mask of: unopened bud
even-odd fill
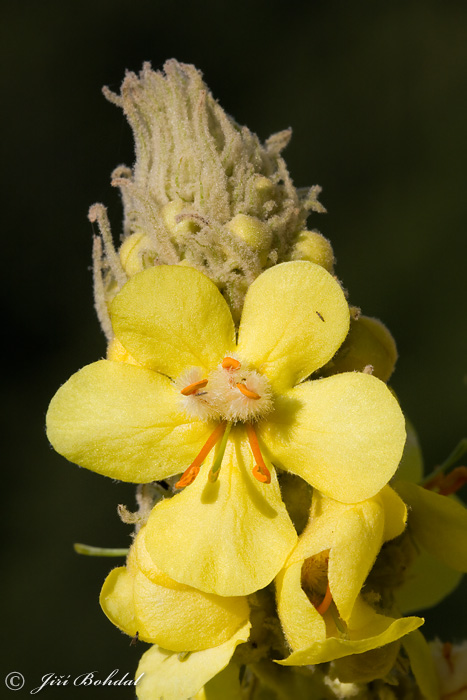
[[[170,233],[172,240],[176,243],[180,243],[184,241],[188,235],[192,235],[198,231],[200,226],[193,221],[189,216],[189,211],[186,204],[180,200],[175,200],[165,205],[162,209],[162,217],[165,225]]]
[[[373,369],[372,374],[387,383],[394,369],[397,358],[397,351],[394,339],[389,331],[379,320],[361,315],[357,320],[351,320],[349,334],[337,354],[323,369],[321,373],[325,376],[350,371],[366,371],[366,367],[371,365]]]
[[[151,239],[145,233],[134,233],[124,240],[119,250],[120,261],[126,274],[130,277],[142,271],[146,267],[144,259],[144,254],[148,252],[153,260],[154,254],[152,247]]]
[[[242,214],[238,214],[232,219],[226,225],[229,230],[240,238],[244,240],[250,248],[260,254],[260,261],[262,265],[266,264],[272,236],[270,229],[267,225],[254,217]]]
[[[294,244],[291,255],[291,260],[306,260],[317,264],[325,268],[328,272],[333,273],[334,257],[332,247],[329,241],[317,231],[310,231],[304,230],[299,233]]]

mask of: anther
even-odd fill
[[[226,422],[221,422],[216,428],[210,436],[193,462],[185,471],[179,481],[175,484],[175,488],[182,488],[188,486],[194,481],[200,470],[202,464],[211,450],[222,436],[225,430]]]
[[[439,473],[425,483],[424,487],[429,490],[436,491],[441,495],[447,496],[456,493],[463,485],[467,483],[467,467],[461,466],[453,469],[449,474]]]
[[[320,615],[324,615],[325,613],[328,609],[332,601],[332,595],[330,590],[329,583],[328,582],[325,595],[321,603],[317,606],[315,606],[316,610]]]
[[[239,369],[241,365],[239,361],[234,358],[229,357],[225,357],[222,361],[222,368],[225,369]]]
[[[250,444],[256,464],[252,471],[255,478],[262,483],[270,484],[271,476],[269,471],[264,462],[255,431],[251,423],[246,423],[246,429]]]
[[[447,496],[456,493],[463,485],[467,483],[467,467],[461,466],[453,469],[449,474],[445,476],[439,487],[439,494]]]
[[[241,392],[243,394],[247,397],[253,399],[259,399],[262,397],[255,392],[247,388],[245,384],[241,383],[237,383],[236,386]]]
[[[207,378],[202,380],[200,380],[188,385],[188,386],[181,390],[181,394],[185,396],[193,395],[194,394],[200,389],[206,386],[208,382]]]

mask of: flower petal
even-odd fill
[[[276,662],[282,665],[312,665],[327,662],[353,654],[357,654],[381,647],[405,636],[423,624],[423,619],[414,617],[395,619],[378,614],[361,599],[357,599],[347,632],[347,638],[330,637],[312,642],[307,648],[302,648],[295,651],[285,660]]]
[[[293,650],[306,648],[316,640],[320,639],[324,640],[326,636],[326,625],[324,619],[316,610],[301,587],[301,574],[303,561],[299,561],[282,570],[276,578],[276,593],[278,614],[287,640]]]
[[[401,534],[404,529],[407,512],[404,503],[390,487],[386,486],[379,494],[372,498],[356,504],[343,504],[323,496],[315,491],[313,495],[312,508],[309,523],[299,539],[298,543],[286,564],[304,560],[329,549],[328,578],[333,599],[343,620],[348,620],[360,591],[384,541]]]
[[[136,618],[133,602],[133,597],[134,577],[128,572],[126,567],[117,567],[112,570],[105,579],[100,595],[100,604],[105,614],[113,624],[128,635],[133,637],[140,632],[138,622]]]
[[[407,435],[403,453],[397,472],[396,478],[400,480],[418,483],[423,478],[423,458],[419,441],[418,436],[412,424],[406,418],[406,431]]]
[[[418,542],[431,554],[448,566],[458,571],[467,572],[467,509],[454,498],[437,494],[422,487],[407,482],[399,481],[393,485],[402,498],[411,510],[409,520],[410,529]]]
[[[300,476],[323,493],[344,503],[357,502],[369,498],[381,490],[395,472],[405,444],[405,422],[398,403],[384,383],[370,375],[359,373],[345,373],[323,379],[303,383],[276,400],[276,411],[258,426],[258,435],[267,447],[272,463]]]
[[[141,640],[157,644],[173,651],[197,651],[224,643],[248,621],[249,607],[245,597],[222,597],[205,593],[174,581],[151,566],[152,580],[140,569],[138,551],[145,551],[144,536],[145,527],[141,529],[128,556],[127,566],[111,571],[103,585],[100,597],[101,608],[114,624],[132,637],[137,631]]]
[[[221,645],[201,651],[191,653],[188,657],[162,649],[156,645],[150,648],[142,657],[136,673],[136,678],[142,676],[136,687],[136,692],[138,700],[154,700],[159,697],[168,700],[187,700],[193,696],[212,678],[227,666],[234,652],[237,645],[247,641],[251,625],[247,622],[235,635]]]
[[[384,529],[383,540],[388,541],[397,537],[403,533],[405,529],[407,520],[407,507],[395,490],[388,485],[383,488],[378,495],[381,500],[384,510]]]
[[[204,591],[226,596],[247,595],[269,584],[282,567],[296,540],[296,534],[281,498],[276,476],[272,468],[271,484],[262,484],[251,475],[254,462],[242,427],[232,428],[217,482],[211,483],[206,479],[215,455],[210,455],[195,481],[181,493],[156,505],[146,526],[146,545],[154,561],[159,568],[176,580]]]
[[[143,483],[164,478],[183,471],[192,461],[208,437],[210,430],[209,425],[184,416],[177,406],[177,393],[169,379],[155,372],[130,364],[103,360],[85,367],[70,378],[57,392],[51,402],[47,416],[47,432],[49,440],[57,451],[71,461],[101,474],[124,481]]]
[[[194,366],[210,370],[218,364],[226,352],[235,346],[235,330],[229,307],[214,283],[203,274],[192,268],[175,266],[157,266],[148,269],[131,278],[112,302],[110,312],[114,332],[121,343],[134,358],[147,368],[155,369],[172,377],[178,376],[187,368]]]
[[[245,300],[239,331],[239,353],[244,356],[260,371],[266,375],[277,392],[287,390],[321,367],[332,357],[343,341],[349,329],[349,309],[342,290],[334,278],[321,266],[305,261],[295,261],[274,266],[258,277],[249,288]]]
[[[194,696],[192,700],[219,700],[220,697],[223,700],[244,700],[244,695],[242,691],[239,678],[240,672],[240,668],[233,660],[228,666],[215,676]]]
[[[460,582],[463,574],[442,563],[425,550],[421,550],[419,555],[407,571],[403,585],[394,591],[395,601],[399,610],[404,614],[411,613],[430,608],[436,605],[453,592]]]
[[[440,696],[439,680],[437,676],[433,659],[430,649],[423,635],[420,631],[414,631],[404,637],[402,642],[409,659],[413,675],[424,699],[425,700],[439,700]]]

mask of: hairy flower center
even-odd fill
[[[218,476],[230,431],[233,424],[240,422],[245,424],[250,445],[256,464],[252,471],[255,478],[262,483],[270,483],[271,476],[263,458],[253,424],[268,413],[273,407],[272,391],[268,381],[262,374],[248,368],[238,357],[226,356],[216,368],[206,376],[201,368],[191,368],[175,381],[180,393],[181,407],[189,416],[203,420],[213,420],[217,419],[221,421],[208,439],[198,455],[176,484],[176,488],[182,488],[192,483],[198,474],[202,464],[213,447],[220,441],[219,449],[209,475],[210,481],[215,481]]]
[[[272,391],[268,379],[255,370],[249,369],[246,363],[235,357],[226,356],[217,367],[208,374],[200,368],[195,367],[190,369],[175,381],[180,394],[181,406],[184,412],[191,417],[203,420],[217,419],[233,423],[242,422],[255,422],[269,413],[273,405]]]

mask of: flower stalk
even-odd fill
[[[394,370],[398,351],[388,328],[351,306],[335,274],[332,246],[317,230],[306,230],[308,216],[325,211],[318,199],[320,187],[295,189],[281,153],[291,137],[290,129],[271,136],[263,145],[248,128],[240,126],[217,104],[196,68],[171,60],[157,73],[146,63],[138,76],[128,72],[118,95],[105,88],[104,95],[125,112],[135,137],[135,167],[118,166],[111,181],[121,192],[124,214],[120,246],[115,244],[105,206],[93,204],[88,216],[99,228],[93,247],[95,307],[108,343],[107,357],[79,370],[55,393],[47,415],[47,434],[54,448],[70,461],[111,478],[138,484],[136,513],[120,504],[119,515],[135,532],[130,548],[103,548],[75,543],[76,552],[90,556],[126,556],[126,564],[110,571],[100,592],[101,607],[112,623],[134,640],[149,643],[136,672],[139,700],[225,700],[353,698],[360,700],[440,700],[465,691],[465,678],[459,670],[465,647],[429,647],[420,629],[425,619],[412,614],[438,603],[454,589],[467,567],[467,510],[452,495],[467,482],[467,468],[455,465],[467,450],[465,439],[439,468],[424,479],[419,441],[387,384]]]

